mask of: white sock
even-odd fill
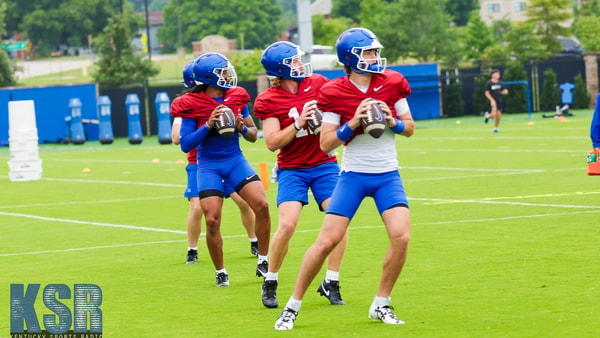
[[[278,272],[269,272],[271,271],[267,272],[266,277],[265,275],[265,280],[273,280],[277,281],[278,279]]]
[[[268,261],[268,256],[264,256],[259,254],[258,257],[258,264],[259,264],[265,261]]]
[[[292,298],[291,296],[286,305],[286,307],[291,309],[297,312],[300,310],[302,304],[302,300],[296,300]]]
[[[258,240],[255,236],[254,238],[249,238],[249,241],[252,242],[258,242]]]
[[[188,247],[188,250],[196,250],[197,252],[197,247]]]
[[[375,296],[373,301],[373,305],[378,306],[382,306],[389,305],[391,301],[391,297],[379,297]]]
[[[339,281],[339,272],[334,271],[330,270],[327,270],[326,273],[326,279],[329,281],[333,280],[334,281]]]
[[[227,272],[225,268],[218,270],[216,270],[216,274],[223,273],[227,274]]]

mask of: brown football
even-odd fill
[[[361,119],[361,124],[365,132],[369,134],[374,138],[378,138],[384,133],[386,126],[386,114],[381,109],[377,103],[373,103],[370,108],[367,112],[369,116]]]
[[[321,129],[322,123],[323,114],[321,110],[317,109],[315,109],[315,111],[307,121],[306,120],[309,129],[311,130],[313,134],[318,135],[319,135]]]
[[[234,133],[236,128],[235,123],[236,125],[236,120],[234,112],[227,106],[223,106],[221,109],[222,114],[219,118],[219,120],[215,122],[214,127],[222,137],[230,138]]]

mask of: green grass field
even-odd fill
[[[278,332],[272,327],[281,309],[265,309],[260,300],[261,280],[253,276],[257,258],[250,256],[249,244],[233,201],[225,201],[223,225],[225,261],[232,286],[216,289],[214,271],[202,236],[199,251],[199,265],[185,265],[187,201],[182,197],[185,178],[183,155],[175,145],[160,145],[155,138],[145,138],[141,145],[130,145],[125,138],[116,140],[111,146],[88,141],[85,145],[40,145],[44,179],[39,181],[9,182],[7,165],[0,165],[0,337],[10,336],[10,284],[67,284],[92,283],[103,288],[103,331],[105,337],[320,337],[331,336],[358,337],[594,337],[600,335],[599,245],[600,241],[600,177],[587,176],[585,167],[586,155],[591,148],[589,129],[592,113],[587,109],[564,121],[524,115],[505,115],[498,135],[478,117],[419,121],[413,138],[397,138],[401,172],[411,204],[412,228],[408,261],[392,295],[392,304],[406,325],[385,325],[367,318],[368,309],[377,287],[388,238],[371,200],[366,199],[350,227],[350,239],[341,273],[342,294],[347,306],[332,306],[315,292],[322,273],[307,294],[294,331]],[[303,253],[316,237],[323,217],[312,200],[304,211],[281,272],[278,296],[282,305],[289,299]],[[256,169],[261,161],[272,167],[275,157],[261,141],[241,144],[247,157]],[[268,192],[274,232],[278,219],[275,201],[276,185],[270,183]],[[50,313],[38,295],[36,306],[38,320]],[[0,148],[0,160],[9,161],[9,148]]]

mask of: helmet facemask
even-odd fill
[[[381,73],[384,71],[387,65],[387,58],[380,58],[380,51],[382,47],[378,47],[374,48],[371,46],[366,47],[356,47],[352,48],[352,53],[357,57],[356,69],[358,72]],[[369,51],[371,50],[375,50],[374,57],[371,56],[366,59],[363,55],[365,51]]]
[[[312,75],[312,65],[309,63],[302,63],[301,56],[306,54],[298,49],[298,54],[294,55],[295,56],[284,58],[281,63],[289,68],[290,76],[291,79],[296,79],[301,80]]]
[[[233,88],[237,86],[237,76],[234,68],[229,62],[226,67],[218,68],[213,68],[213,72],[218,78],[216,85],[221,88],[226,90],[227,89]]]

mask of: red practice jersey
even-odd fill
[[[324,112],[332,112],[341,115],[341,119],[340,123],[343,124],[348,121],[355,115],[356,108],[365,98],[373,98],[385,102],[388,106],[395,117],[396,114],[394,106],[397,101],[403,98],[407,98],[411,92],[410,86],[403,75],[393,70],[386,69],[383,73],[377,74],[373,74],[368,90],[364,93],[351,83],[348,76],[341,77],[331,81],[324,85],[320,92],[318,99],[319,108]],[[362,127],[358,127],[355,131],[354,135],[364,133]]]
[[[286,91],[278,86],[272,87],[259,94],[255,101],[254,112],[257,117],[262,120],[269,118],[278,118],[281,129],[283,129],[294,123],[301,113],[305,103],[315,99],[316,101],[320,88],[329,80],[320,74],[314,74],[299,83],[298,93],[294,94]],[[296,134],[296,138],[281,149],[278,154],[278,165],[280,169],[305,168],[311,168],[326,162],[336,161],[335,157],[331,157],[320,149],[319,137],[313,134],[305,125],[303,129],[299,130]]]

